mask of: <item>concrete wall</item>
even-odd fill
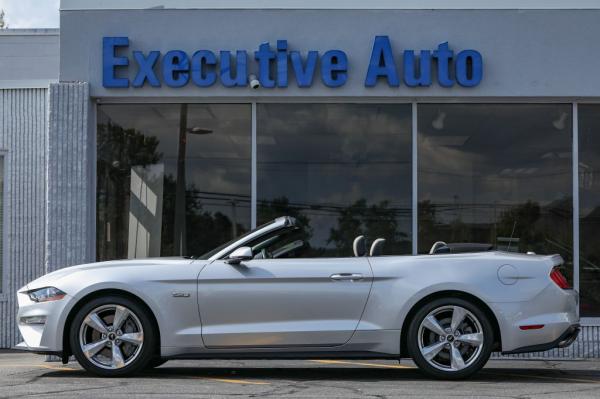
[[[3,290],[0,296],[0,347],[9,347],[17,343],[19,338],[16,323],[16,290],[45,273],[46,176],[47,124],[47,89],[0,89],[0,150],[5,156],[5,190],[4,194],[5,218],[3,226],[5,230],[4,240]]]
[[[59,29],[6,29],[0,31],[0,88],[30,88],[47,87],[49,83],[57,81],[59,72]]]
[[[94,129],[88,127],[88,118],[90,106],[89,87],[87,83],[59,83],[50,85],[49,94],[49,115],[47,161],[47,179],[46,268],[48,272],[64,267],[93,261],[94,248],[91,244],[94,225],[90,216],[94,209],[93,184],[95,177],[91,181],[91,172],[94,168],[90,161],[90,147],[95,151],[93,136]]]
[[[142,10],[77,10],[61,12],[61,81],[89,81],[91,96],[126,97],[266,97],[270,96],[291,97],[415,97],[426,98],[453,97],[600,97],[600,59],[597,55],[597,39],[600,35],[600,10],[209,10],[146,9]],[[318,76],[311,88],[299,88],[292,84],[287,88],[273,89],[226,88],[218,83],[208,88],[200,88],[190,83],[183,88],[151,87],[106,90],[102,86],[102,36],[129,36],[132,51],[168,50],[179,49],[191,54],[198,49],[221,50],[247,49],[249,56],[249,65],[254,65],[253,54],[260,43],[269,41],[274,48],[277,39],[287,39],[289,49],[298,51],[340,49],[345,51],[349,58],[349,79],[343,87],[329,88],[323,85]],[[393,89],[382,83],[372,89],[363,86],[375,35],[389,35],[396,54],[396,64],[401,65],[401,51],[405,49],[433,49],[440,43],[447,41],[454,50],[475,49],[482,53],[484,62],[484,77],[480,85],[472,88],[455,87],[445,88],[435,84],[430,87],[410,88],[404,85]]]

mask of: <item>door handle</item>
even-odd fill
[[[363,279],[363,275],[362,274],[354,273],[341,273],[337,274],[334,274],[330,276],[331,279],[337,281],[358,281]]]

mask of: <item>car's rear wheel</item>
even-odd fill
[[[429,302],[416,313],[409,326],[407,338],[407,346],[411,356],[420,369],[428,375],[436,378],[453,379],[465,378],[480,370],[488,360],[493,349],[494,337],[492,327],[487,315],[477,306],[461,298],[441,298]]]
[[[136,302],[128,298],[119,296],[110,296],[94,299],[82,306],[74,317],[70,331],[70,342],[73,353],[78,361],[86,370],[101,376],[123,376],[135,373],[147,367],[154,358],[156,347],[156,335],[154,331],[153,324],[146,309]]]

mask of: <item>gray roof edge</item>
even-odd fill
[[[559,9],[600,9],[600,0],[487,0],[483,2],[479,0],[459,0],[455,1],[441,0],[404,0],[400,2],[396,0],[373,0],[366,2],[362,0],[61,0],[60,11],[91,10],[171,9],[303,9],[336,9],[345,10],[358,9],[367,10],[388,9],[411,10],[430,10],[434,9],[457,10],[536,10]]]
[[[60,34],[60,30],[57,28],[30,29],[13,29],[9,28],[7,29],[0,29],[0,36],[28,36],[41,35],[52,36]]]

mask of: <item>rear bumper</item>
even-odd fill
[[[555,342],[560,342],[562,337],[571,327],[579,324],[578,307],[578,295],[576,291],[560,289],[557,285],[551,282],[539,294],[527,301],[504,303],[491,303],[490,305],[497,316],[501,334],[502,352],[507,353],[518,351],[535,351],[536,349],[526,350],[522,349],[531,347],[535,348],[544,346],[551,350],[554,346],[548,346]],[[522,326],[542,325],[541,329],[521,329]]]
[[[555,340],[549,343],[527,346],[519,348],[509,351],[504,351],[501,353],[505,355],[514,354],[534,352],[537,352],[549,350],[556,348],[564,348],[570,346],[577,338],[580,332],[580,324],[573,324],[562,334]]]

